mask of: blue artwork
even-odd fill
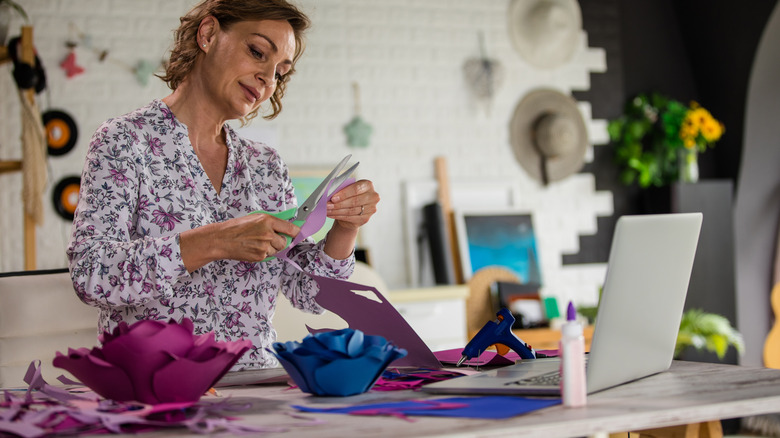
[[[464,215],[465,231],[467,238],[468,255],[471,263],[471,271],[475,272],[481,268],[491,266],[499,266],[507,268],[517,275],[522,283],[542,284],[535,239],[531,215],[516,213],[499,213],[497,214],[470,214]]]

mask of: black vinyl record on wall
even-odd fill
[[[54,156],[60,156],[65,154],[72,150],[76,144],[78,134],[78,130],[75,122],[69,114],[59,110],[50,110],[43,113],[42,117],[47,139],[47,146],[48,154]]]
[[[62,179],[58,182],[53,191],[52,198],[53,204],[56,211],[61,217],[67,220],[72,221],[74,217],[75,210],[78,203],[78,199],[80,187],[80,177],[76,176],[70,176]]]

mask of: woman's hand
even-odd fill
[[[327,205],[327,216],[333,219],[342,227],[348,229],[357,229],[368,222],[371,217],[377,210],[377,205],[380,199],[379,195],[374,189],[372,182],[368,180],[360,180],[346,187],[333,195]]]
[[[253,262],[257,262],[275,254],[286,247],[287,241],[284,234],[293,238],[299,233],[300,228],[290,222],[265,214],[252,214],[217,223],[211,224],[180,233],[180,245],[183,262],[189,273],[214,260],[227,259]]]
[[[372,182],[367,180],[360,180],[346,187],[332,196],[327,205],[327,216],[335,220],[334,224],[327,236],[324,250],[331,257],[335,259],[344,259],[350,256],[354,248],[359,227],[367,223],[377,210],[377,205],[380,199],[379,195],[374,189]]]

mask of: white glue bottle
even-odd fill
[[[585,353],[583,327],[577,320],[577,315],[573,303],[569,302],[567,310],[567,321],[562,327],[562,336],[559,345],[559,353],[561,357],[561,392],[563,405],[567,407],[578,407],[586,405],[587,399],[585,364]]]

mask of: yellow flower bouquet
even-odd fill
[[[723,124],[714,118],[709,111],[693,101],[689,106],[659,94],[641,94],[628,102],[623,115],[609,122],[608,131],[611,139],[615,146],[616,161],[621,167],[621,181],[628,185],[636,183],[641,187],[665,186],[679,180],[686,181],[696,181],[698,177],[697,154],[713,147],[725,131]]]

